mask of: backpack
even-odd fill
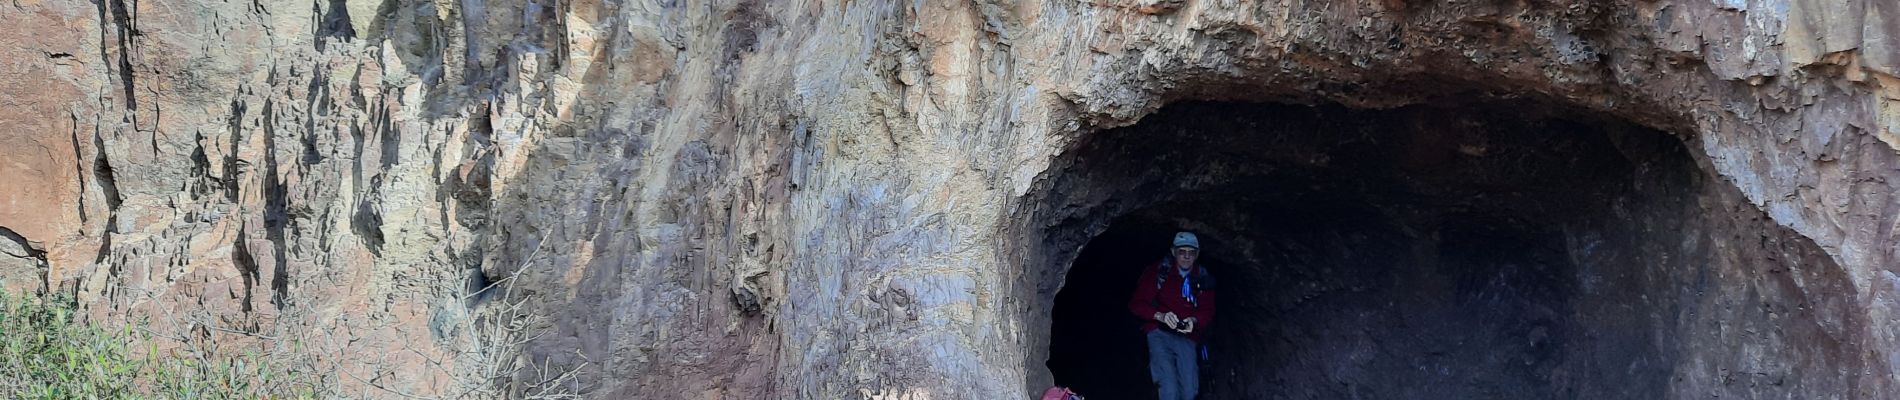
[[[1078,400],[1083,398],[1066,387],[1060,386],[1055,386],[1046,390],[1042,395],[1041,400]]]

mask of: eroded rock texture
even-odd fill
[[[576,371],[558,386],[602,398],[1020,398],[1057,378],[1047,365],[1055,300],[1084,244],[1117,221],[1190,224],[1225,238],[1242,312],[1258,317],[1219,329],[1215,341],[1264,356],[1217,363],[1210,396],[1477,395],[1594,398],[1881,398],[1900,376],[1900,239],[1900,156],[1900,3],[1881,0],[1166,0],[963,2],[408,0],[247,1],[14,0],[0,6],[0,280],[11,292],[74,293],[101,319],[150,318],[180,341],[270,351],[317,372],[356,397],[453,396],[486,386],[530,391],[541,370]],[[1152,145],[1233,143],[1222,166],[1143,169],[1092,160],[1102,148],[1136,145],[1112,132],[1154,135]],[[1469,347],[1377,329],[1413,318],[1480,322],[1480,329],[1415,333],[1510,343],[1497,359],[1473,359]],[[1452,384],[1384,360],[1418,353],[1468,362]],[[525,343],[478,329],[515,311],[527,312]],[[1327,147],[1357,138],[1395,138],[1363,153]],[[1199,110],[1146,118],[1166,105],[1199,100]],[[1273,212],[1296,212],[1314,222],[1286,229]],[[1157,193],[1235,190],[1223,196],[1158,197]],[[1355,301],[1326,297],[1341,290],[1371,293]],[[1230,122],[1193,130],[1181,118]],[[1181,155],[1156,165],[1216,160]],[[1190,214],[1245,206],[1269,211]],[[540,366],[509,373],[496,362]],[[1402,308],[1376,300],[1423,299]]]

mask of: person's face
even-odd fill
[[[1199,249],[1193,247],[1181,246],[1173,249],[1172,254],[1176,261],[1176,265],[1180,268],[1184,270],[1193,266],[1199,255]]]

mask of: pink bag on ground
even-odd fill
[[[1079,400],[1083,398],[1067,388],[1059,386],[1055,386],[1046,390],[1041,397],[1041,400]]]

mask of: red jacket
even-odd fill
[[[1147,268],[1138,282],[1134,295],[1129,301],[1128,307],[1136,316],[1144,321],[1143,330],[1147,333],[1164,326],[1153,317],[1156,312],[1172,312],[1182,319],[1192,317],[1196,319],[1193,331],[1186,336],[1198,343],[1202,333],[1207,331],[1214,317],[1215,301],[1214,278],[1200,265],[1196,265],[1187,277],[1183,277],[1170,258],[1152,264]],[[1184,278],[1190,284],[1193,301],[1183,296],[1181,286]],[[1163,269],[1167,275],[1158,284],[1157,273]]]

